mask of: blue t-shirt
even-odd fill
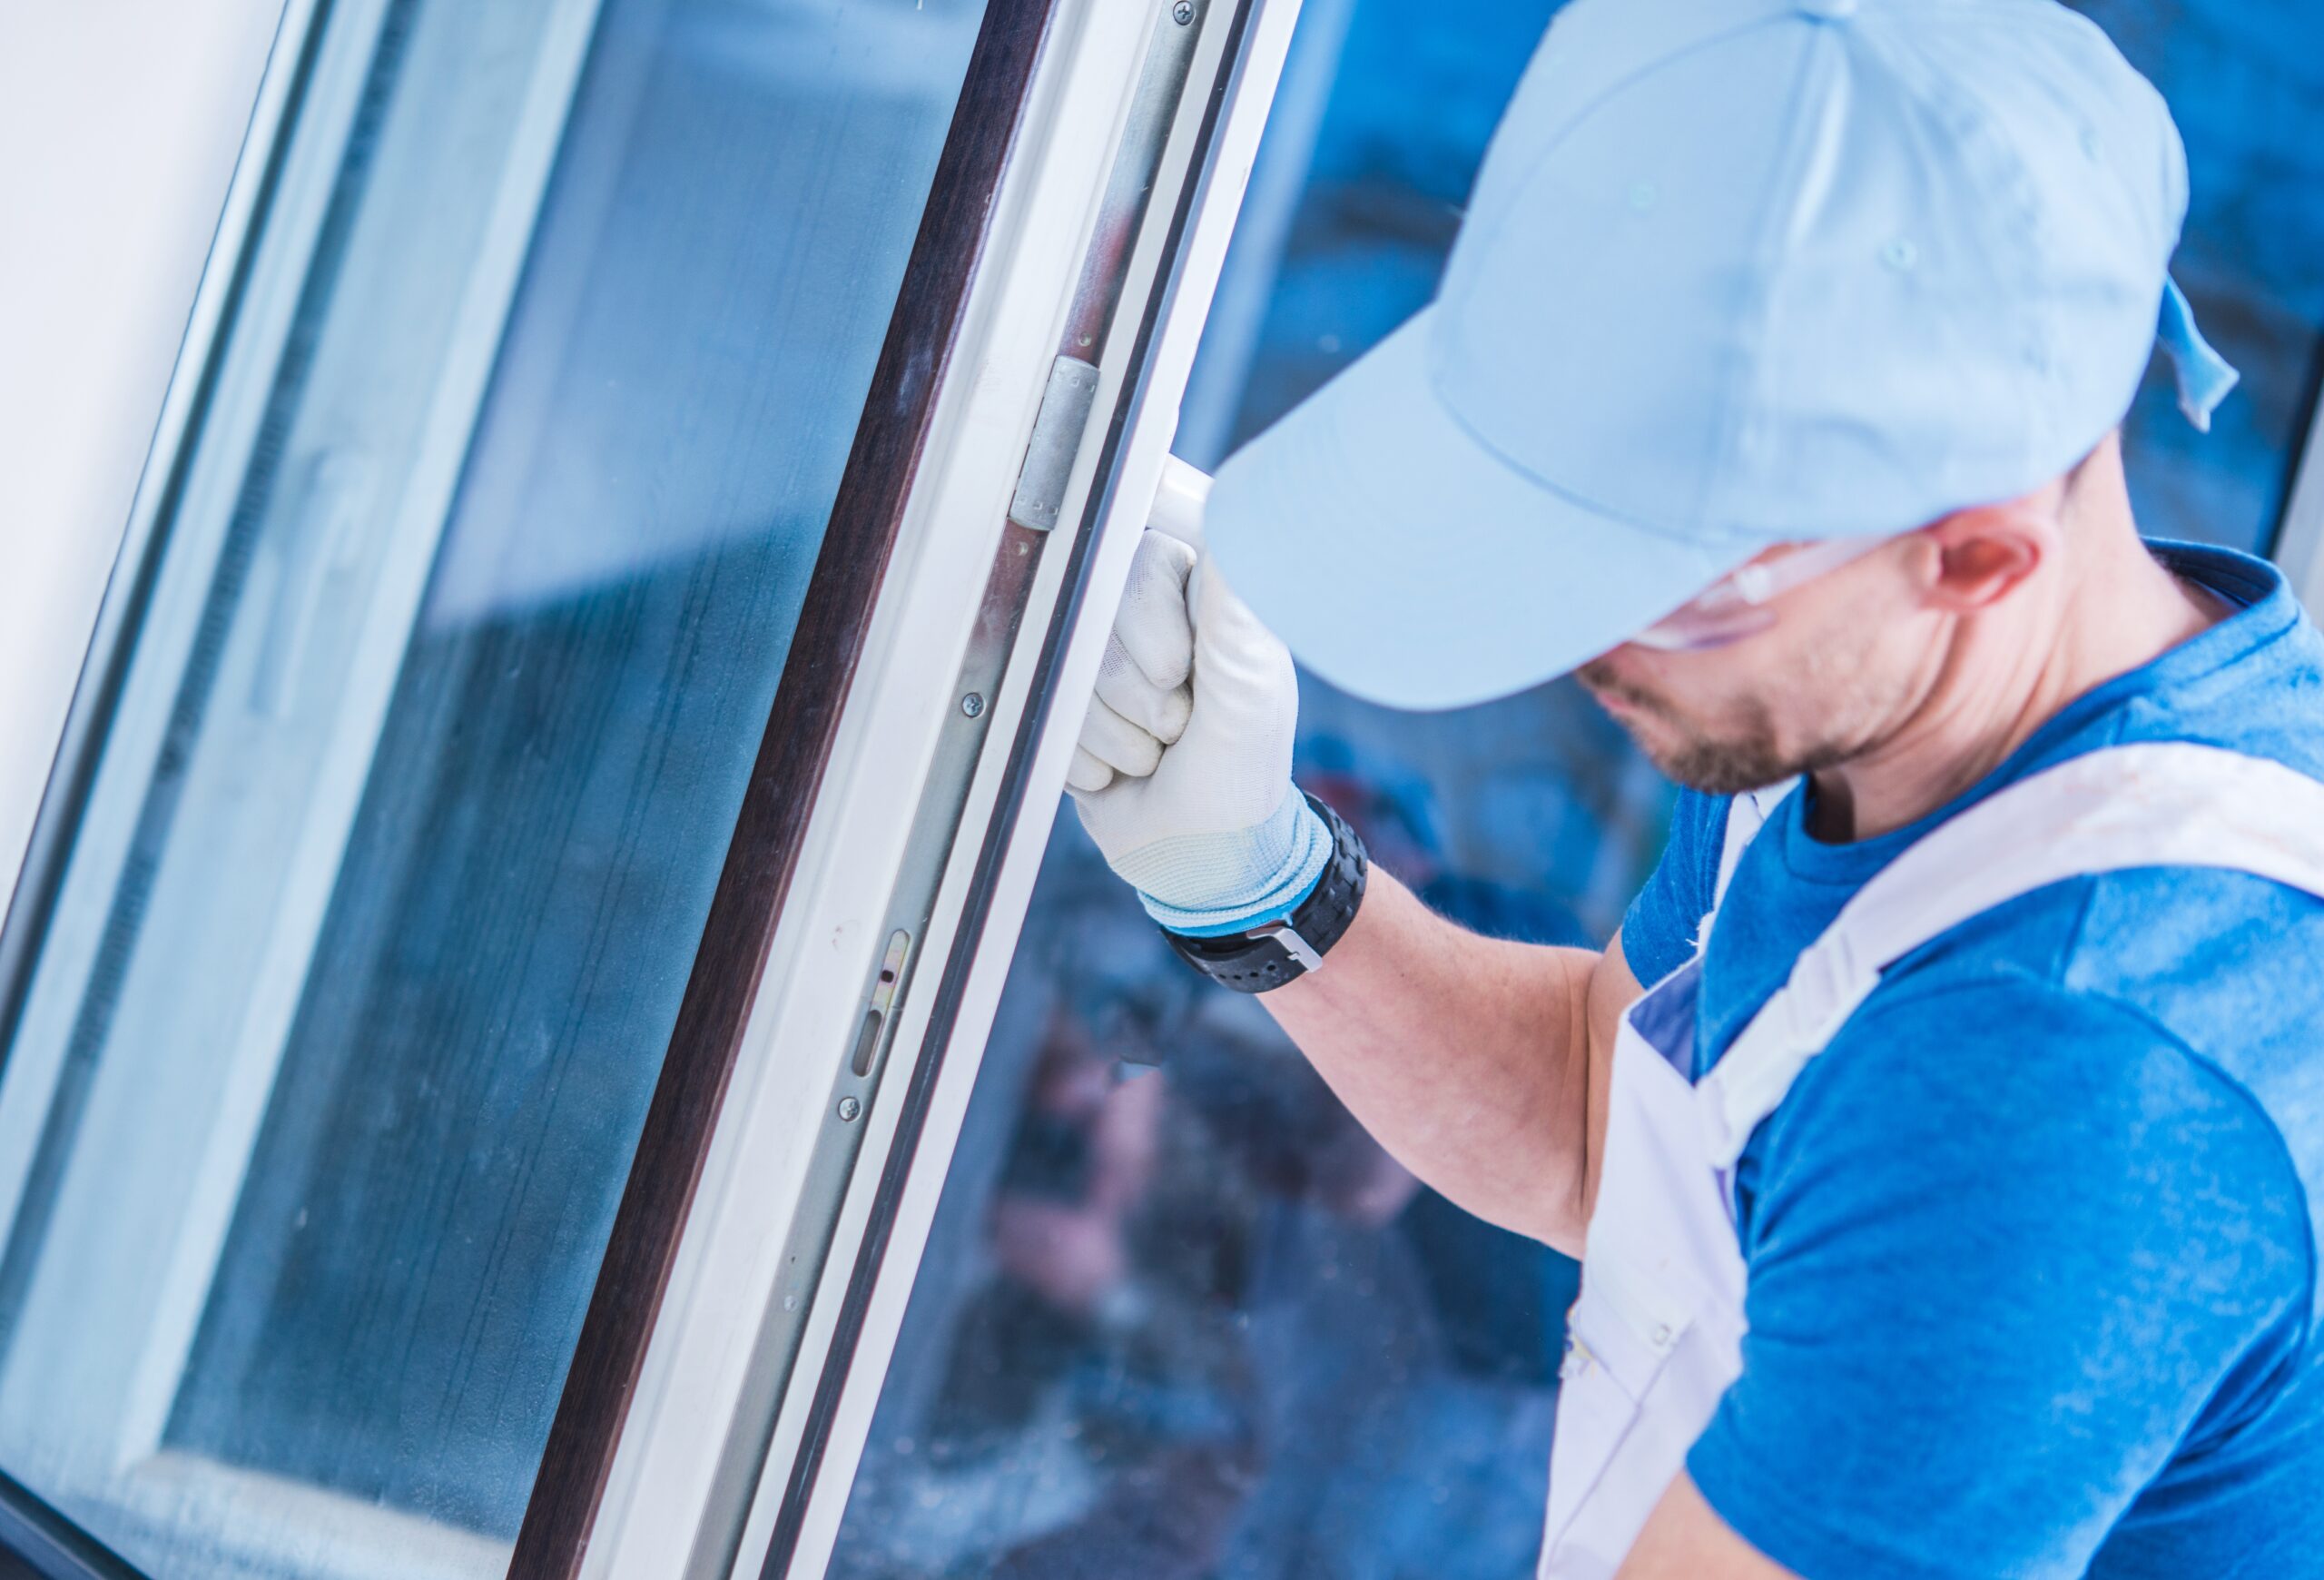
[[[1753,1137],[1737,1172],[1740,1237],[1750,1276],[1743,1369],[1688,1460],[1709,1503],[1757,1548],[1812,1580],[2100,1576],[2104,1580],[2214,1580],[2324,1575],[2324,1345],[2317,1338],[2319,1223],[2324,1223],[2324,901],[2244,874],[2146,868],[2055,884],[1974,919],[1900,962]],[[1912,827],[1851,844],[1819,844],[1804,828],[1806,792],[1790,796],[1740,861],[1702,967],[1696,1062],[1707,1070],[1860,885],[1934,825],[2036,769],[2119,742],[2180,739],[2236,749],[2324,779],[2324,645],[2272,568],[2242,555],[2172,547],[2162,558],[2243,607],[2202,635],[2075,700],[1974,790]],[[1727,803],[1691,794],[1681,799],[1667,854],[1621,930],[1629,962],[1649,984],[1685,962],[1713,893]]]

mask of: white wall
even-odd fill
[[[281,0],[0,0],[0,897],[12,888],[281,11]]]

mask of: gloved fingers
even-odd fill
[[[1237,755],[1265,757],[1263,776],[1272,779],[1278,769],[1287,779],[1291,737],[1296,726],[1297,673],[1287,648],[1230,589],[1214,562],[1206,558],[1197,571],[1195,591],[1196,651],[1193,709],[1184,737],[1232,743]]]
[[[1077,743],[1073,752],[1067,777],[1068,790],[1078,795],[1094,795],[1105,789],[1115,778],[1115,771]]]
[[[1124,717],[1101,698],[1093,696],[1078,740],[1078,748],[1114,771],[1130,777],[1141,778],[1150,775],[1160,762],[1163,746],[1153,735]]]
[[[1158,687],[1167,692],[1187,683],[1193,660],[1194,639],[1189,614],[1188,584],[1197,558],[1190,545],[1150,528],[1142,534],[1112,634],[1127,657]]]
[[[1175,744],[1183,732],[1192,706],[1191,689],[1183,683],[1167,688],[1157,684],[1126,653],[1118,637],[1108,642],[1096,685],[1096,696],[1120,716],[1155,737],[1164,746]]]

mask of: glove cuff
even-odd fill
[[[1176,835],[1133,851],[1115,863],[1118,873],[1134,885],[1147,913],[1165,929],[1192,937],[1219,936],[1286,918],[1315,890],[1332,857],[1333,834],[1302,795],[1288,786],[1283,802],[1264,824],[1228,833]]]

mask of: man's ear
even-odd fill
[[[2064,549],[2054,488],[2022,499],[1955,511],[1922,530],[1924,596],[1933,607],[1966,615],[1997,606]]]

